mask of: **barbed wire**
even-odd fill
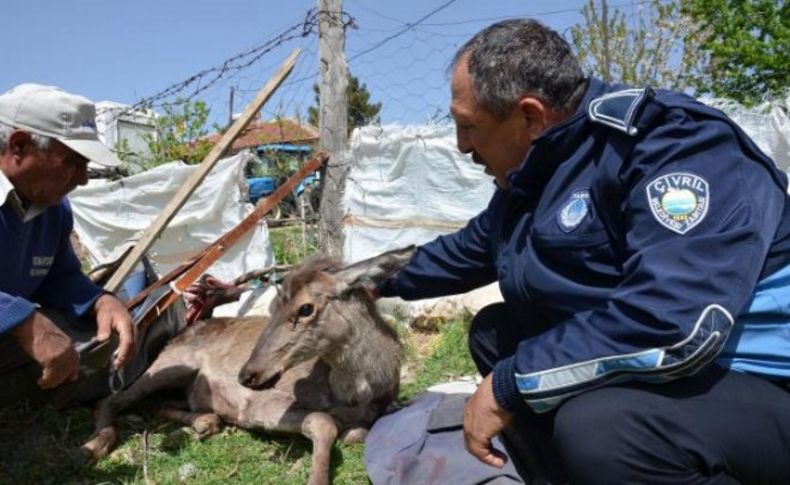
[[[245,51],[238,53],[227,59],[219,65],[201,71],[182,81],[173,84],[157,93],[142,99],[132,107],[133,110],[148,109],[168,103],[161,103],[176,96],[182,101],[190,100],[215,85],[231,73],[238,72],[248,68],[256,63],[271,51],[296,38],[304,38],[317,33],[319,21],[322,15],[329,14],[330,19],[338,19],[342,24],[343,28],[352,28],[356,25],[353,17],[346,12],[334,13],[310,8],[306,13],[303,20],[289,27],[274,37]],[[187,95],[183,94],[190,86],[195,86]]]

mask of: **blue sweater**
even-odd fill
[[[35,310],[35,304],[60,310],[72,317],[80,316],[89,310],[103,290],[92,283],[81,271],[80,264],[71,247],[69,238],[73,224],[71,209],[65,199],[59,205],[48,208],[41,214],[24,224],[9,202],[0,207],[0,286],[0,334],[5,333],[26,320]]]

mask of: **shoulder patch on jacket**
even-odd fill
[[[609,93],[594,99],[590,103],[588,109],[588,115],[591,120],[617,129],[631,136],[635,136],[639,132],[635,126],[635,114],[644,101],[654,95],[653,90],[647,87],[640,89],[628,89]]]
[[[676,172],[659,176],[650,181],[646,187],[647,197],[650,208],[655,219],[666,228],[679,234],[683,235],[699,224],[705,217],[708,211],[710,195],[708,182],[703,178],[694,174],[685,172]]]

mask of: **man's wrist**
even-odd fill
[[[515,360],[512,356],[498,362],[492,372],[492,388],[494,397],[498,404],[508,412],[515,413],[528,410],[528,407],[522,398],[515,382]]]
[[[117,302],[117,304],[122,304],[115,294],[105,291],[97,296],[94,302],[93,307],[93,311],[96,312],[103,306]]]

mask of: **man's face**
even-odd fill
[[[468,56],[460,60],[453,73],[451,83],[452,98],[450,110],[455,121],[458,149],[463,153],[470,153],[475,163],[483,165],[487,174],[494,176],[499,188],[508,189],[507,173],[523,161],[531,145],[531,140],[528,134],[526,120],[521,111],[517,106],[501,121],[478,105],[474,95],[472,79],[468,70]]]
[[[19,163],[19,171],[12,181],[16,190],[22,198],[28,202],[49,206],[56,205],[70,192],[80,185],[84,185],[88,182],[87,170],[88,160],[53,138],[47,150],[40,150],[31,140],[26,145]]]

